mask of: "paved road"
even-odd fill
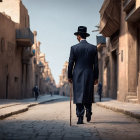
[[[77,120],[75,113],[75,105],[73,105],[73,115],[72,122],[73,124],[71,128],[69,125],[69,101],[64,101],[55,102],[57,101],[51,103],[43,104],[33,107],[27,112],[17,115],[8,118],[0,121],[0,140],[27,140],[25,139],[34,140],[140,140],[140,123],[135,119],[125,115],[118,113],[99,107],[94,104],[93,107],[93,114],[92,121],[89,123],[86,122],[86,119],[84,119],[85,124],[79,125],[76,124]]]

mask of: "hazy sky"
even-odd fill
[[[59,74],[60,76],[65,61],[68,61],[71,46],[78,43],[78,42],[73,33],[77,31],[77,27],[81,25],[86,26],[87,26],[88,30],[88,32],[91,36],[87,39],[88,42],[96,45],[96,35],[99,33],[93,33],[92,30],[96,29],[95,27],[99,22],[100,17],[99,12],[100,9],[103,2],[103,0],[22,0],[24,4],[28,10],[30,17],[30,21],[31,29],[37,31],[38,35],[37,39],[41,42],[41,51],[46,54],[46,61],[48,61],[54,78],[57,84],[59,81]]]

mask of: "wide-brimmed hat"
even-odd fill
[[[90,35],[91,34],[87,33],[87,27],[83,26],[79,26],[78,29],[78,31],[73,34],[76,35],[76,36],[82,34],[86,35],[86,37],[89,37]]]

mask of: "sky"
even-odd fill
[[[96,45],[96,36],[100,33],[91,31],[96,30],[95,26],[99,24],[100,18],[99,11],[103,2],[103,0],[22,0],[23,3],[28,10],[30,18],[30,26],[32,31],[36,30],[37,32],[37,40],[41,42],[41,52],[46,54],[46,61],[48,61],[51,69],[52,74],[57,84],[59,83],[59,77],[62,71],[63,66],[66,60],[67,61],[68,61],[70,52],[70,47],[78,43],[78,42],[75,35],[74,37],[74,32],[76,32],[78,28],[78,26],[86,26],[88,31],[87,31],[90,35],[90,37],[86,39],[88,42],[93,44]]]

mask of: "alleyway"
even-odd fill
[[[85,124],[81,125],[76,125],[77,119],[75,113],[75,105],[73,105],[73,115],[72,122],[73,124],[71,128],[69,125],[69,100],[65,99],[61,99],[58,101],[59,100],[52,102],[49,103],[43,104],[33,107],[27,112],[16,115],[0,121],[0,140],[21,140],[21,139],[25,140],[27,139],[34,140],[38,139],[39,140],[75,140],[73,139],[80,140],[91,140],[89,139],[96,140],[139,140],[140,136],[140,123],[135,119],[125,115],[118,113],[99,107],[94,104],[93,107],[93,114],[92,121],[88,124],[85,118],[84,121]]]

